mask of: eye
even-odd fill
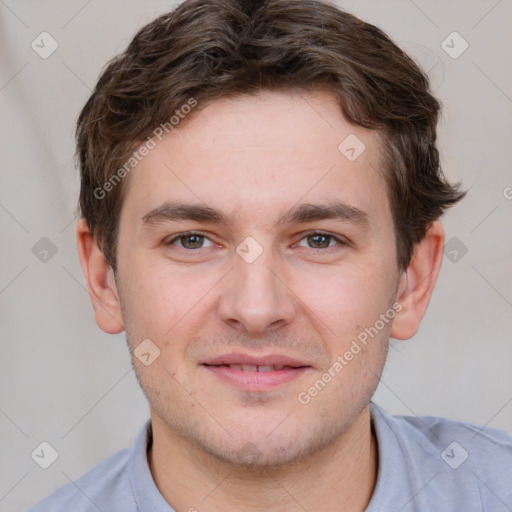
[[[320,232],[308,232],[301,240],[306,240],[309,248],[320,249],[328,249],[334,246],[331,242],[336,242],[340,245],[349,245],[345,241],[340,238],[335,236],[328,233]]]
[[[204,233],[198,232],[186,232],[174,236],[164,242],[164,245],[177,245],[182,248],[188,250],[193,250],[202,249],[215,246],[215,245]],[[316,249],[330,249],[336,245],[344,246],[348,245],[348,242],[341,238],[328,233],[314,231],[305,233],[298,245],[304,247]],[[305,247],[301,242],[305,240],[307,244]],[[204,245],[205,241],[209,241],[209,245]]]
[[[188,232],[186,233],[182,233],[164,242],[165,245],[177,245],[175,244],[178,240],[180,242],[180,246],[185,249],[190,250],[205,248],[203,244],[205,240],[209,240],[211,244],[207,247],[211,247],[215,245],[202,233],[196,232]]]

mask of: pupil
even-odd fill
[[[186,242],[185,246],[190,246],[190,245],[194,246],[201,242],[201,236],[199,235],[189,235],[185,237]],[[191,243],[188,242],[192,241],[191,242]],[[195,242],[194,240],[195,238]]]
[[[314,240],[314,244],[318,246],[319,245],[323,247],[325,247],[325,241],[329,242],[328,241],[328,237],[325,235],[313,235],[312,237]],[[324,243],[322,245],[321,239],[324,239]]]

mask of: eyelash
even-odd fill
[[[348,241],[332,234],[325,232],[312,230],[305,232],[299,242],[306,238],[316,235],[327,237],[336,241],[339,246],[347,246],[351,244]],[[164,242],[164,245],[173,245],[177,240],[191,236],[201,236],[211,241],[208,236],[204,233],[199,231],[191,231],[178,234],[171,239]],[[331,246],[324,248],[316,248],[317,250],[321,250],[325,252],[331,249],[335,249],[335,246]],[[183,247],[179,247],[186,251],[193,252],[203,248],[193,249],[188,249]]]

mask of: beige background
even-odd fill
[[[73,132],[76,119],[106,61],[124,48],[138,28],[172,7],[172,2],[98,1],[4,1],[0,1],[1,72],[0,85],[2,150],[0,212],[2,234],[0,288],[2,338],[0,398],[0,511],[18,512],[82,474],[110,454],[132,444],[149,411],[133,374],[123,335],[107,336],[96,327],[75,247],[73,214],[78,194],[78,177],[73,161]],[[439,415],[512,431],[512,265],[512,172],[512,67],[511,1],[364,0],[339,2],[341,6],[384,29],[428,70],[436,93],[446,107],[440,127],[440,145],[446,174],[469,189],[468,197],[445,217],[447,240],[456,236],[468,251],[454,263],[445,257],[438,285],[420,332],[411,342],[395,342],[375,401],[394,414]],[[49,442],[60,455],[50,469],[43,470],[31,459],[31,452],[43,441]],[[30,46],[42,31],[48,31],[60,46],[51,56],[43,60]],[[455,60],[440,45],[455,30],[469,43],[469,48]],[[31,251],[42,237],[48,237],[58,251],[44,264]],[[454,40],[454,49],[461,48],[459,40]]]

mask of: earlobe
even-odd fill
[[[395,318],[391,332],[391,337],[403,340],[411,338],[417,331],[428,306],[441,265],[442,259],[444,239],[444,231],[440,221],[434,221],[430,226],[421,242],[417,245],[410,263],[407,269],[402,276],[399,285],[397,300],[402,306],[402,310]]]
[[[82,217],[77,226],[77,243],[80,262],[86,279],[90,298],[94,309],[96,322],[101,329],[110,334],[116,334],[124,331],[124,325],[122,319],[119,297],[112,269],[99,247],[88,227],[86,221]]]

